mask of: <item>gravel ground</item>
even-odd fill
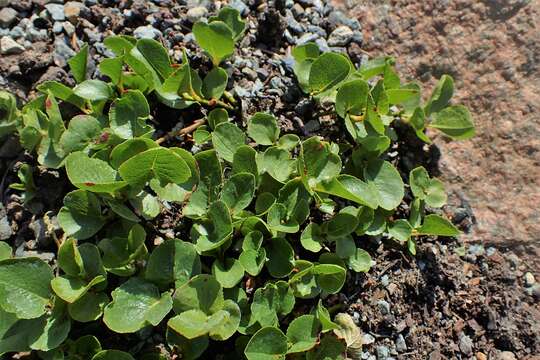
[[[500,3],[517,4],[508,11],[499,12],[495,1],[364,2],[359,4],[336,3],[345,9],[342,13],[321,0],[251,1],[232,0],[228,3],[249,18],[249,29],[234,57],[224,65],[231,77],[230,89],[241,101],[240,122],[253,112],[270,110],[278,117],[282,131],[306,136],[316,134],[338,141],[345,134],[333,118],[315,113],[313,104],[300,92],[292,73],[291,46],[315,40],[323,50],[347,52],[355,64],[385,51],[398,57],[399,70],[407,77],[418,77],[430,87],[441,73],[450,72],[458,81],[458,98],[473,107],[479,126],[479,137],[469,142],[449,143],[438,137],[435,145],[425,150],[407,132],[397,150],[400,170],[407,173],[413,163],[422,163],[451,184],[452,203],[444,209],[468,235],[461,240],[424,241],[415,260],[398,250],[376,240],[366,245],[378,262],[369,274],[351,278],[341,295],[327,301],[344,304],[365,333],[363,359],[534,359],[540,352],[540,290],[538,264],[533,256],[524,253],[538,237],[538,158],[538,92],[534,91],[539,45],[534,40],[536,6],[507,1]],[[91,46],[91,70],[99,77],[95,64],[109,55],[102,42],[106,35],[121,34],[155,38],[171,49],[171,55],[179,60],[182,48],[186,48],[193,66],[205,68],[210,64],[195,44],[190,30],[194,21],[208,16],[226,2],[154,0],[150,1],[87,0],[82,3],[39,0],[0,1],[0,86],[10,89],[23,101],[35,95],[35,86],[48,79],[73,84],[65,63],[87,41]],[[25,162],[35,165],[35,159],[23,152],[14,137],[0,145],[0,198],[0,240],[10,241],[18,255],[35,255],[54,263],[56,247],[52,236],[58,231],[55,216],[67,187],[64,172],[37,168],[34,175],[40,192],[29,206],[23,206],[19,195],[5,185],[16,181],[16,168]],[[153,115],[158,120],[161,134],[205,115],[198,109],[179,111],[158,107]],[[109,341],[130,350],[159,345],[159,338],[134,339],[111,334]],[[174,218],[163,217],[159,227],[164,234],[174,230]],[[491,243],[470,245],[463,240]],[[85,332],[83,325],[73,332]]]

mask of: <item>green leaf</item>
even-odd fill
[[[93,279],[88,283],[80,278],[68,275],[62,275],[54,278],[51,282],[51,286],[56,295],[68,303],[73,303],[81,298],[90,289],[94,286],[103,282],[107,279],[103,276],[98,276]]]
[[[399,173],[391,163],[381,160],[373,160],[368,163],[368,165],[364,170],[364,176],[369,186],[376,191],[378,200],[379,206],[387,210],[391,210],[397,207],[401,202],[404,196],[404,185]]]
[[[226,122],[228,123],[219,123],[212,134],[212,142],[219,156],[229,162],[233,162],[234,155],[238,149],[246,143],[246,137],[243,131],[234,124]]]
[[[66,236],[72,236],[78,239],[86,239],[96,234],[103,226],[106,222],[104,217],[101,214],[101,206],[98,197],[92,193],[84,190],[77,190],[68,193],[64,199],[64,207],[62,207],[58,215],[58,222],[63,229]]]
[[[244,353],[248,360],[284,360],[288,349],[287,337],[278,328],[272,327],[264,327],[255,333],[246,346]]]
[[[98,80],[86,80],[77,85],[73,90],[74,94],[84,99],[91,101],[98,101],[107,100],[111,97],[112,93],[111,89],[108,84],[102,81]]]
[[[263,326],[278,326],[278,316],[286,315],[290,313],[294,307],[295,302],[295,298],[291,288],[289,286],[286,281],[279,281],[275,283],[268,282],[263,288],[258,288],[255,292],[251,306],[252,317]]]
[[[277,145],[278,147],[288,151],[292,151],[299,143],[300,139],[297,135],[293,134],[284,134],[278,141]]]
[[[268,211],[267,216],[268,227],[276,232],[295,233],[299,231],[299,226],[298,222],[294,219],[290,218],[287,213],[287,209],[284,205],[279,203],[275,203]]]
[[[322,328],[320,331],[325,332],[338,328],[338,325],[332,321],[329,313],[327,309],[323,306],[322,301],[320,298],[316,309],[316,315]]]
[[[136,44],[136,48],[140,53],[158,74],[164,79],[170,76],[173,71],[173,67],[171,66],[171,62],[166,49],[160,43],[155,40],[151,39],[139,39]]]
[[[290,274],[294,266],[294,252],[289,242],[282,238],[275,238],[267,243],[265,247],[268,259],[266,266],[271,276],[278,278],[284,277]]]
[[[0,93],[0,138],[16,130],[16,125],[15,121],[17,116],[17,105],[15,97],[10,93],[6,91],[1,90]]]
[[[121,276],[130,276],[135,269],[130,267],[132,261],[145,257],[147,250],[144,244],[146,237],[146,233],[143,227],[138,224],[136,224],[131,227],[126,237],[123,230],[121,234],[102,239],[98,244],[99,249],[103,252],[103,263],[107,270]]]
[[[97,353],[102,350],[101,345],[99,341],[95,336],[91,335],[84,335],[75,340],[73,344],[75,354],[79,356],[89,358]]]
[[[406,242],[410,237],[412,233],[413,228],[406,219],[399,219],[388,225],[388,232],[391,237],[397,240],[402,242]]]
[[[226,258],[223,262],[218,259],[215,260],[212,266],[212,273],[216,279],[221,285],[224,288],[232,288],[238,284],[242,279],[244,275],[244,269],[239,261],[235,259],[231,258]]]
[[[365,205],[373,209],[378,207],[378,195],[374,188],[371,187],[361,180],[350,175],[340,175],[329,181],[320,183],[314,188],[316,191],[340,197],[357,203],[363,205]]]
[[[389,104],[402,104],[417,98],[419,96],[419,92],[417,89],[405,88],[398,89],[388,89],[386,92],[388,99]]]
[[[359,223],[358,216],[358,209],[354,207],[350,206],[342,209],[342,210],[326,223],[326,230],[327,234],[330,239],[336,239],[341,238],[353,233],[357,227]]]
[[[153,219],[158,216],[161,210],[161,206],[157,197],[150,194],[144,191],[142,191],[130,199],[130,203],[133,207],[136,213],[148,220]]]
[[[143,135],[151,129],[145,124],[145,120],[150,116],[150,109],[145,96],[138,90],[129,90],[112,103],[109,113],[109,119],[111,128],[115,133],[115,134],[124,139],[128,139]]]
[[[338,265],[332,264],[320,264],[314,266],[312,271],[316,278],[317,283],[320,288],[325,292],[329,294],[339,293],[344,284],[346,276],[346,270],[342,267]]]
[[[217,17],[210,17],[209,20],[210,22],[217,21],[221,21],[225,23],[229,27],[232,32],[235,41],[238,41],[243,34],[245,30],[246,26],[246,22],[240,17],[239,11],[233,8],[229,7],[223,7],[218,13]]]
[[[453,95],[454,91],[454,85],[453,78],[448,75],[442,75],[433,91],[430,99],[425,107],[425,112],[427,116],[440,111],[446,107],[450,101]]]
[[[93,356],[91,360],[134,360],[134,358],[128,353],[118,350],[102,350]]]
[[[163,184],[171,183],[180,184],[189,179],[191,175],[191,170],[182,157],[177,154],[173,151],[169,149],[161,147],[157,147],[142,152],[132,157],[120,165],[119,172],[123,179],[133,186],[142,186],[151,179],[155,178]]]
[[[174,310],[177,314],[194,309],[199,310],[207,314],[212,314],[222,309],[224,304],[223,291],[221,286],[214,276],[206,274],[202,274],[194,277],[175,291],[173,301]]]
[[[428,205],[434,207],[441,207],[446,203],[447,197],[445,192],[443,183],[437,179],[431,179],[427,171],[424,167],[418,167],[410,171],[409,178],[410,186],[414,196],[421,200],[425,200]]]
[[[7,243],[3,241],[0,241],[0,261],[7,259],[10,259],[12,256],[12,250],[11,246]]]
[[[118,35],[116,36],[110,36],[104,39],[105,46],[118,56],[120,56],[130,51],[135,45],[137,41],[133,36],[125,35]]]
[[[309,223],[303,231],[300,238],[301,243],[304,248],[309,251],[314,252],[318,252],[322,249],[322,245],[324,241],[323,233],[319,225],[315,223]]]
[[[233,158],[232,171],[233,174],[244,173],[250,173],[255,176],[257,180],[259,176],[259,172],[256,160],[257,152],[253,148],[248,145],[243,145],[238,147],[235,153]]]
[[[113,58],[106,58],[102,60],[98,66],[100,73],[110,78],[112,83],[116,85],[119,85],[122,79],[122,74],[124,62],[124,57],[115,57]]]
[[[320,325],[317,319],[314,315],[303,315],[297,318],[296,318],[290,323],[286,334],[288,341],[291,345],[286,353],[303,353],[313,348],[317,343]]]
[[[337,114],[343,118],[348,114],[359,115],[363,114],[367,105],[367,97],[369,93],[369,86],[364,80],[352,80],[341,85],[337,91],[335,103]]]
[[[104,293],[100,293],[88,292],[79,299],[73,303],[68,305],[68,310],[69,314],[73,320],[80,322],[89,322],[98,320],[102,316],[104,308],[109,302],[109,297]]]
[[[253,276],[257,276],[262,270],[266,261],[266,250],[264,248],[256,250],[250,249],[246,249],[240,254],[239,261],[245,271],[249,274]]]
[[[307,178],[308,184],[313,187],[322,182],[329,181],[339,175],[342,166],[340,156],[332,152],[329,144],[323,141],[318,137],[312,137],[302,142],[301,161],[301,168],[300,173]]]
[[[22,336],[27,338],[31,349],[35,350],[48,351],[60,346],[66,339],[71,328],[71,322],[65,310],[66,305],[57,299],[53,306],[52,313],[48,316],[32,320],[33,323],[27,334],[20,333]]]
[[[244,209],[249,206],[254,196],[255,188],[255,177],[249,173],[237,173],[229,178],[223,187],[221,194],[221,199],[233,213],[237,212]]]
[[[320,54],[320,50],[317,44],[312,42],[308,42],[308,43],[297,46],[293,48],[291,53],[297,63],[310,59],[315,60]]]
[[[85,106],[85,100],[74,93],[73,89],[59,82],[55,81],[46,81],[37,86],[37,89],[41,92],[45,94],[53,94],[57,98],[72,104],[82,110]]]
[[[66,170],[68,177],[72,184],[81,189],[93,192],[104,193],[111,193],[125,186],[126,182],[117,180],[117,173],[107,162],[94,158],[90,158],[82,152],[74,152],[67,157],[65,163]]]
[[[221,21],[214,21],[208,24],[200,21],[193,25],[192,31],[196,41],[210,56],[214,65],[217,66],[223,60],[233,54],[234,46],[233,33],[227,24]]]
[[[226,88],[228,80],[228,76],[226,71],[219,67],[214,67],[205,77],[202,84],[202,93],[206,99],[220,99],[224,92]]]
[[[317,347],[306,354],[306,360],[344,360],[343,354],[344,354],[346,350],[345,345],[334,336],[326,335],[322,339]]]
[[[438,129],[446,135],[455,140],[465,140],[475,136],[475,129],[470,112],[465,106],[459,105],[455,105],[446,108],[438,112],[433,115],[434,119],[427,126]]]
[[[101,142],[100,136],[102,133],[102,126],[96,118],[86,115],[79,115],[74,117],[70,120],[68,128],[62,135],[60,139],[60,143],[67,154],[75,151],[84,150],[100,142]]]
[[[218,108],[214,109],[209,112],[207,117],[208,123],[211,129],[215,129],[218,124],[222,123],[229,122],[229,119],[228,114],[226,109],[221,108]]]
[[[358,248],[353,256],[349,258],[347,262],[349,267],[356,272],[368,272],[371,267],[371,257],[368,252],[362,249]]]
[[[29,319],[36,318],[45,313],[46,307],[50,302],[51,295],[50,282],[53,278],[52,270],[45,262],[37,258],[15,258],[0,261],[0,307],[6,312],[15,314],[20,319]]]
[[[200,253],[216,249],[223,245],[228,240],[231,235],[233,230],[232,225],[232,221],[230,215],[229,210],[223,201],[215,201],[210,207],[207,214],[207,219],[201,223],[194,224],[191,230],[191,237],[195,244],[196,249]]]
[[[309,73],[309,89],[311,93],[317,94],[330,89],[346,79],[351,70],[350,60],[348,60],[346,56],[335,53],[324,53],[314,60]]]
[[[438,215],[434,214],[430,214],[425,217],[422,226],[416,229],[417,231],[416,235],[427,235],[450,236],[459,236],[460,232],[450,221]]]
[[[166,286],[173,283],[178,287],[188,281],[192,276],[197,275],[201,272],[201,264],[200,259],[195,250],[194,246],[190,243],[175,239],[166,241],[154,249],[150,256],[146,267],[145,278],[155,283],[160,286]]]
[[[71,72],[77,83],[81,83],[86,80],[87,67],[88,53],[88,44],[84,44],[78,53],[67,61],[69,65]]]
[[[110,155],[110,163],[116,170],[122,164],[129,159],[138,154],[142,152],[159,146],[152,140],[144,137],[129,139],[114,147]]]
[[[367,62],[363,63],[358,71],[364,80],[368,80],[373,77],[379,75],[383,74],[387,62],[389,61],[393,62],[393,59],[385,56],[385,57],[376,58],[368,60]]]
[[[251,117],[248,123],[247,133],[257,144],[262,145],[271,145],[275,143],[279,137],[279,133],[280,133],[276,118],[270,114],[258,112]]]
[[[118,333],[132,333],[148,325],[157,326],[170,311],[172,308],[172,300],[169,293],[164,293],[160,296],[158,288],[154,285],[139,278],[133,277],[112,292],[112,302],[105,307],[103,320],[110,329]]]
[[[271,177],[280,182],[286,182],[294,171],[296,160],[292,159],[290,153],[285,149],[272,146],[267,149],[259,159],[259,166],[261,171],[266,171]]]
[[[204,352],[207,349],[209,341],[207,336],[204,336],[193,339],[189,339],[179,334],[168,326],[166,334],[166,337],[168,345],[176,349],[176,354],[181,354],[182,359],[191,360],[198,359]]]

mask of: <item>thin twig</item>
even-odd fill
[[[183,136],[187,134],[191,133],[197,129],[199,127],[206,123],[206,119],[198,119],[200,120],[195,120],[191,125],[184,127],[181,129],[177,131],[173,131],[168,133],[164,136],[156,140],[156,144],[160,144],[164,142],[170,138],[177,136]]]

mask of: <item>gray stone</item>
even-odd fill
[[[76,54],[75,51],[68,46],[63,36],[59,36],[55,38],[54,45],[55,48],[54,53],[54,60],[56,64],[61,67],[66,66],[68,60]]]
[[[301,17],[305,12],[303,7],[298,3],[296,3],[292,8],[292,14],[297,18]]]
[[[314,41],[319,38],[319,35],[317,34],[310,33],[306,33],[300,37],[297,41],[296,44],[298,45],[302,45],[309,42]]]
[[[206,16],[208,12],[208,10],[204,7],[198,6],[200,7],[195,7],[188,10],[187,13],[187,19],[192,23],[194,23],[198,21],[202,18]]]
[[[540,300],[540,284],[534,284],[534,285],[525,289],[527,294],[530,296],[531,296],[538,300],[539,298]]]
[[[17,39],[21,38],[25,36],[25,32],[24,31],[21,27],[17,26],[14,26],[9,33],[9,37],[10,36],[15,39]]]
[[[241,0],[233,0],[229,2],[228,6],[229,6],[235,9],[240,12],[241,15],[244,16],[248,15],[249,11],[249,7]]]
[[[21,53],[25,50],[23,46],[19,44],[9,36],[3,36],[0,40],[0,53],[6,55],[15,54],[19,54]]]
[[[466,335],[462,334],[459,340],[459,348],[462,353],[466,355],[468,355],[472,354],[473,350],[473,345],[474,345],[470,337]]]
[[[26,39],[32,42],[40,41],[44,41],[49,39],[49,37],[46,29],[36,29],[36,28],[32,26],[27,28],[26,37]]]
[[[85,0],[84,3],[87,6],[92,6],[98,4],[98,1],[96,0]]]
[[[389,356],[390,356],[388,347],[381,345],[382,346],[377,346],[376,351],[378,360],[385,360],[389,358]]]
[[[362,337],[362,343],[363,345],[367,345],[371,344],[375,342],[375,338],[370,334],[368,333],[364,333]]]
[[[328,45],[331,46],[346,46],[352,39],[354,35],[353,31],[347,26],[340,26],[334,30],[330,35],[328,39]]]
[[[395,341],[396,349],[399,352],[403,352],[407,351],[407,345],[404,338],[402,334],[399,334]]]
[[[5,240],[9,239],[12,235],[13,231],[9,223],[6,212],[2,203],[0,203],[0,240]]]
[[[313,119],[304,124],[304,130],[308,133],[312,133],[318,131],[320,128],[320,124],[318,120]]]
[[[55,254],[51,252],[47,252],[31,250],[26,250],[18,251],[19,249],[15,252],[15,257],[36,257],[46,262],[52,262],[55,258]]]
[[[383,300],[379,300],[377,303],[379,309],[382,314],[385,315],[390,314],[391,308],[390,309],[390,305],[387,301]]]
[[[70,36],[75,32],[75,26],[69,22],[66,21],[66,22],[61,23],[63,24],[63,28],[67,35]]]
[[[533,286],[535,282],[535,278],[533,274],[531,272],[527,272],[524,276],[525,281],[525,285],[528,287],[529,287]]]
[[[51,18],[56,21],[64,21],[65,19],[64,9],[64,5],[60,4],[54,4],[50,3],[45,5],[45,8],[48,12]]]
[[[479,244],[474,244],[470,246],[468,250],[468,253],[475,256],[481,256],[485,254],[485,249],[483,245]]]
[[[161,32],[150,25],[146,25],[148,26],[142,26],[138,27],[133,31],[133,35],[137,38],[139,39],[146,38],[151,39],[155,39],[161,36]]]
[[[32,230],[34,234],[34,238],[39,247],[44,247],[50,244],[50,238],[47,238],[46,233],[46,226],[42,217],[34,220],[29,223],[28,227]]]
[[[59,22],[55,22],[52,29],[55,34],[59,34],[62,33],[63,29],[63,23]]]
[[[0,26],[5,28],[10,26],[16,19],[18,12],[12,8],[6,7],[0,10]]]

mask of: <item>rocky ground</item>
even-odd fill
[[[347,52],[355,64],[386,52],[397,57],[399,71],[407,78],[419,78],[429,90],[441,73],[450,73],[457,81],[458,99],[468,104],[476,115],[479,136],[472,141],[451,143],[440,138],[414,161],[423,163],[449,183],[452,197],[445,210],[468,235],[459,240],[424,241],[415,260],[384,243],[374,242],[368,245],[378,264],[369,274],[352,278],[343,294],[328,301],[346,305],[364,332],[364,359],[534,359],[540,352],[540,291],[538,262],[530,253],[540,233],[538,212],[540,175],[538,169],[539,126],[538,63],[538,3],[496,0],[476,1],[392,1],[336,2],[343,12],[320,0],[278,1],[232,0],[228,3],[249,18],[249,29],[233,59],[225,65],[232,79],[231,88],[241,101],[243,115],[270,109],[279,119],[283,131],[304,135],[319,134],[335,140],[343,134],[333,120],[314,113],[312,102],[300,93],[292,74],[291,46],[315,40],[323,50]],[[65,63],[86,42],[91,45],[91,69],[97,77],[96,61],[109,55],[102,42],[107,35],[122,34],[155,38],[171,49],[171,55],[179,58],[184,47],[195,67],[207,65],[190,32],[193,22],[212,13],[222,2],[154,0],[150,1],[87,0],[82,3],[40,0],[0,1],[0,86],[14,92],[22,101],[32,97],[38,84],[51,79],[73,84]],[[39,191],[32,203],[24,207],[18,193],[6,187],[16,180],[16,169],[23,162],[36,163],[30,155],[22,153],[16,138],[9,138],[0,145],[0,239],[12,243],[18,255],[36,255],[53,262],[55,257],[54,232],[58,231],[55,216],[66,189],[64,173],[37,168],[34,174]],[[159,108],[153,115],[161,132],[180,127],[204,115],[197,108],[186,113]],[[411,155],[406,145],[398,153],[404,159]],[[401,161],[403,172],[408,172],[408,161]],[[162,232],[170,231],[163,223]]]

